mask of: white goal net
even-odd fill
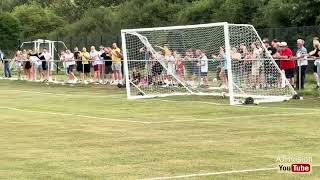
[[[249,25],[242,25],[223,23],[208,24],[157,28],[135,29],[122,30],[122,43],[126,81],[127,95],[129,99],[159,97],[179,95],[201,95],[228,96],[230,99],[230,104],[237,104],[242,103],[249,98],[253,98],[255,102],[273,102],[287,100],[293,96],[295,92],[280,70],[275,61],[267,50],[253,26]]]

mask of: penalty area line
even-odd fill
[[[99,117],[86,115],[82,115],[71,113],[54,112],[50,111],[40,111],[21,109],[13,107],[1,107],[0,105],[0,109],[5,109],[15,111],[25,112],[39,114],[47,114],[54,115],[67,116],[71,116],[83,118],[96,119],[111,121],[120,122],[138,123],[141,124],[167,124],[171,123],[188,122],[211,122],[215,121],[222,120],[245,118],[269,117],[272,117],[277,116],[275,117],[284,116],[290,116],[295,115],[297,116],[302,115],[315,114],[313,113],[291,113],[283,114],[285,113],[279,114],[254,115],[242,116],[233,116],[216,118],[204,119],[195,118],[193,119],[182,119],[163,121],[139,121],[127,119],[118,119]]]
[[[290,116],[294,115],[298,116],[309,115],[314,115],[314,112],[308,112],[306,113],[287,113],[269,114],[254,115],[240,116],[230,116],[217,118],[205,119],[198,118],[187,120],[176,120],[166,121],[152,122],[152,124],[170,123],[179,122],[211,122],[219,120],[226,120],[231,119],[229,120],[237,119],[246,118],[244,119],[250,118],[267,117],[273,117]]]
[[[157,177],[149,178],[139,179],[142,180],[160,180],[177,179],[189,178],[196,177],[212,176],[219,175],[233,174],[244,173],[256,172],[265,171],[271,171],[279,169],[280,168],[273,168],[269,167],[271,168],[261,168],[253,169],[237,170],[225,171],[217,172],[203,173],[187,174],[183,175],[171,176]],[[312,167],[319,167],[320,165],[312,165]]]
[[[26,112],[31,113],[48,114],[52,115],[69,116],[73,116],[82,118],[97,119],[110,121],[121,122],[139,123],[142,124],[150,124],[153,122],[141,121],[130,120],[120,119],[116,119],[100,117],[90,116],[86,115],[82,115],[70,113],[51,112],[49,111],[40,111],[28,110],[22,109],[11,107],[0,107],[0,109],[5,109],[15,111]]]
[[[250,172],[267,171],[276,170],[279,168],[260,168],[258,169],[237,170],[227,171],[220,172],[202,173],[194,174],[190,174],[174,176],[157,177],[141,179],[142,180],[161,180],[176,179],[189,178],[193,177],[210,176],[219,175],[230,174],[241,173]]]

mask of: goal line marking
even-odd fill
[[[86,115],[82,115],[70,113],[53,112],[47,111],[42,111],[28,110],[22,109],[11,107],[0,107],[0,109],[6,109],[14,111],[26,112],[31,113],[35,113],[48,114],[53,115],[68,116],[72,116],[84,118],[95,119],[105,120],[110,121],[123,122],[138,123],[145,124],[149,124],[152,122],[140,121],[131,120],[119,119],[108,118],[100,117],[90,116]]]
[[[107,98],[119,98],[124,97],[124,94],[103,95],[96,95],[90,94],[92,95],[86,94],[65,94],[57,93],[45,92],[35,91],[17,90],[7,90],[9,91],[13,91],[25,93],[43,94],[46,95],[64,96],[77,97],[88,97]],[[254,108],[271,109],[275,109],[294,110],[303,110],[320,111],[320,109],[312,108],[302,108],[280,107],[276,107],[256,106],[250,106],[236,105],[236,107],[247,108]],[[219,103],[200,101],[189,101],[187,102],[195,103],[206,104],[210,105],[225,106],[231,106],[228,104]],[[154,98],[156,99],[150,99],[148,100],[153,100],[167,102],[173,102],[178,103],[185,102],[187,101],[179,101],[162,99],[158,99]]]
[[[302,115],[315,114],[313,113],[300,113],[272,114],[253,115],[243,116],[233,116],[217,118],[207,119],[199,119],[199,118],[180,120],[159,121],[139,121],[127,119],[122,119],[108,118],[85,115],[82,115],[70,113],[55,112],[47,111],[40,111],[21,109],[13,107],[6,107],[0,106],[0,109],[5,109],[15,111],[26,112],[30,113],[43,114],[57,115],[64,116],[72,116],[84,118],[95,119],[96,119],[119,122],[126,122],[144,124],[165,124],[183,122],[210,122],[220,120],[234,119],[241,118],[247,118],[264,117],[285,116],[290,116],[294,115],[299,116],[297,115]]]
[[[305,110],[320,111],[320,109],[312,108],[305,108],[283,107],[275,107],[259,106],[261,105],[255,106],[251,106],[239,105],[235,105],[236,107],[249,108],[254,108],[271,109],[275,109],[292,110]],[[211,102],[199,101],[189,101],[187,102],[194,103],[207,104],[212,105],[227,106],[231,107],[232,106],[228,104],[218,103]],[[182,103],[187,101],[179,101],[171,100],[157,99],[153,99],[156,100],[166,102],[173,102]]]
[[[226,120],[230,119],[231,120],[235,119],[248,118],[268,117],[273,117],[288,116],[297,115],[295,116],[304,115],[314,115],[314,112],[302,112],[300,113],[285,113],[271,114],[267,114],[253,115],[231,116],[216,118],[208,119],[200,118],[181,120],[171,120],[165,121],[153,122],[150,123],[154,124],[171,123],[178,122],[211,122],[219,120]]]
[[[233,174],[241,173],[252,172],[266,171],[270,171],[280,169],[278,168],[257,168],[259,169],[254,169],[238,170],[224,171],[220,172],[202,173],[194,174],[190,174],[174,176],[157,177],[149,178],[145,178],[140,180],[161,180],[176,179],[189,178],[193,177],[210,176],[218,175]],[[319,167],[320,165],[312,165],[312,167]]]

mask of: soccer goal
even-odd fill
[[[128,99],[133,99],[185,95],[222,96],[228,96],[232,105],[254,100],[254,102],[274,102],[288,100],[296,93],[279,68],[276,61],[272,57],[262,42],[255,28],[251,25],[220,23],[153,28],[133,29],[127,29],[121,31],[127,95]]]

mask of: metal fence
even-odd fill
[[[258,32],[261,38],[269,38],[269,40],[275,39],[279,39],[281,41],[286,41],[288,44],[290,48],[295,49],[296,47],[296,41],[299,37],[300,38],[304,39],[306,43],[305,42],[306,47],[309,51],[313,49],[312,45],[312,41],[313,37],[315,37],[320,36],[320,26],[302,26],[300,27],[285,27],[273,28],[257,29]]]

